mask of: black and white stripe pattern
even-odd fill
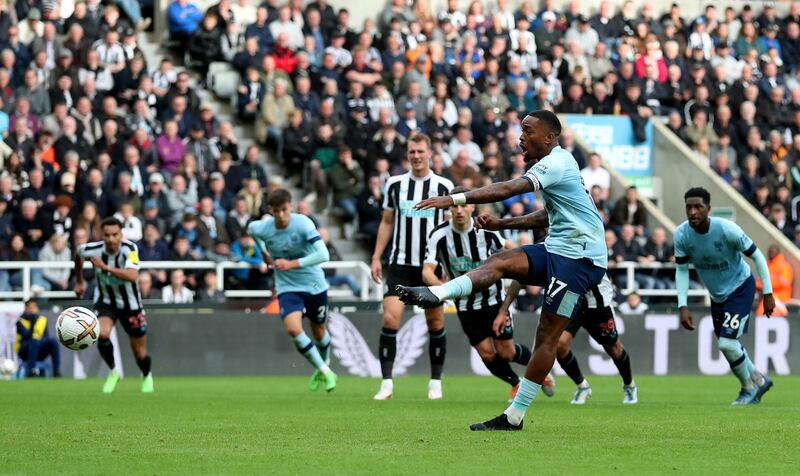
[[[94,304],[102,303],[122,311],[135,311],[143,309],[140,292],[137,283],[118,279],[109,273],[96,270],[95,274],[97,283],[94,294]],[[78,248],[78,253],[84,259],[90,259],[96,257],[101,258],[103,262],[113,268],[122,269],[130,268],[138,269],[138,248],[133,242],[122,239],[118,253],[112,255],[107,253],[104,241],[86,243]]]
[[[504,240],[496,231],[478,230],[471,226],[468,230],[461,232],[456,231],[448,221],[436,227],[431,233],[428,244],[427,253],[425,262],[429,264],[441,264],[451,280],[458,277],[481,265],[492,255],[502,250],[504,245]],[[486,290],[475,293],[466,298],[456,299],[455,303],[458,311],[479,310],[501,305],[505,297],[501,279]]]
[[[606,273],[598,285],[591,288],[585,295],[587,307],[591,309],[597,309],[612,306],[613,308],[614,287]]]
[[[405,174],[389,178],[385,187],[383,209],[394,211],[394,223],[389,264],[422,267],[425,258],[427,239],[432,229],[443,221],[445,211],[439,209],[417,210],[413,208],[418,202],[432,197],[448,195],[453,186],[452,182],[431,172],[424,178],[416,178],[410,172]]]

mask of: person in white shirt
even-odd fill
[[[587,190],[591,190],[594,185],[599,186],[603,193],[602,197],[604,200],[608,199],[610,184],[610,173],[601,166],[601,159],[599,155],[593,152],[588,159],[588,166],[581,170],[581,176]]]
[[[304,43],[304,39],[301,28],[291,20],[291,11],[287,4],[279,8],[278,19],[271,23],[269,29],[273,38],[277,38],[280,32],[286,32],[288,36],[288,45],[290,49],[297,50],[303,47]]]
[[[622,314],[643,314],[647,312],[649,308],[649,306],[641,300],[641,296],[637,292],[633,291],[626,296],[626,301],[622,302],[618,307],[619,312]]]
[[[122,224],[122,232],[123,238],[133,242],[139,242],[143,237],[143,226],[141,220],[135,216],[133,205],[129,202],[125,202],[120,207],[120,211],[114,214],[114,217],[118,219]]]
[[[476,143],[472,141],[472,133],[468,127],[463,126],[458,128],[456,135],[449,143],[447,152],[451,158],[457,157],[459,152],[465,149],[468,153],[470,164],[474,167],[478,167],[479,164],[483,163],[483,154],[480,148]],[[449,167],[452,163],[452,158],[450,163],[445,162],[445,166]]]
[[[193,293],[185,285],[186,278],[183,269],[174,269],[170,276],[170,284],[162,289],[162,300],[164,303],[175,304],[187,304],[193,302]]]

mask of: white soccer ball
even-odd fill
[[[100,325],[98,320],[92,311],[83,307],[76,306],[64,310],[59,316],[56,325],[56,331],[58,338],[62,345],[72,350],[82,350],[88,348],[96,342],[100,333]]]
[[[15,361],[9,358],[5,358],[0,361],[0,378],[6,380],[10,380],[12,376],[17,370],[17,365]]]

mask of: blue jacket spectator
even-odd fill
[[[204,15],[202,11],[195,5],[187,0],[176,0],[170,4],[167,10],[170,37],[177,40],[187,39],[197,28]]]
[[[49,336],[47,330],[47,317],[39,314],[39,307],[35,300],[28,300],[25,304],[25,310],[16,324],[17,330],[15,349],[20,359],[25,365],[27,375],[40,375],[38,364],[49,357],[52,361],[52,371],[54,376],[60,376],[60,351],[59,346],[55,339]]]
[[[255,266],[260,266],[264,264],[261,250],[256,245],[254,239],[248,235],[244,235],[240,238],[232,243],[231,250],[231,255],[234,260],[240,262],[248,263]],[[238,280],[243,283],[248,281],[250,277],[251,269],[236,269],[232,271],[232,275]]]

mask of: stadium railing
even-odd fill
[[[56,262],[18,261],[14,262],[0,262],[0,270],[22,271],[22,289],[18,291],[8,291],[0,292],[0,299],[27,299],[33,296],[31,288],[31,270],[36,269],[72,269],[74,265],[72,261]],[[371,280],[370,268],[364,263],[359,261],[335,261],[321,264],[323,269],[347,270],[353,273],[360,284],[361,294],[357,298],[362,301],[378,300],[382,299],[383,293],[382,285],[376,283]],[[151,269],[170,270],[174,269],[193,270],[204,270],[215,269],[218,276],[222,276],[224,270],[232,269],[253,268],[248,263],[228,262],[200,261],[144,261],[140,263],[140,269]],[[224,292],[226,297],[233,298],[269,298],[273,295],[271,290],[237,290],[225,289],[224,279],[217,279],[217,288]],[[75,298],[75,291],[44,291],[37,294],[39,298]],[[331,298],[345,298],[353,296],[349,290],[330,289],[328,293]],[[92,268],[92,264],[88,261],[83,264],[86,269]]]
[[[626,274],[626,287],[618,290],[621,294],[626,295],[632,292],[637,292],[640,296],[647,297],[677,296],[677,289],[650,289],[638,287],[635,278],[637,271],[670,270],[674,270],[676,266],[674,263],[641,263],[630,261],[624,261],[616,264],[615,270],[624,270]],[[708,291],[704,288],[702,289],[689,289],[688,294],[690,296],[708,298]]]

